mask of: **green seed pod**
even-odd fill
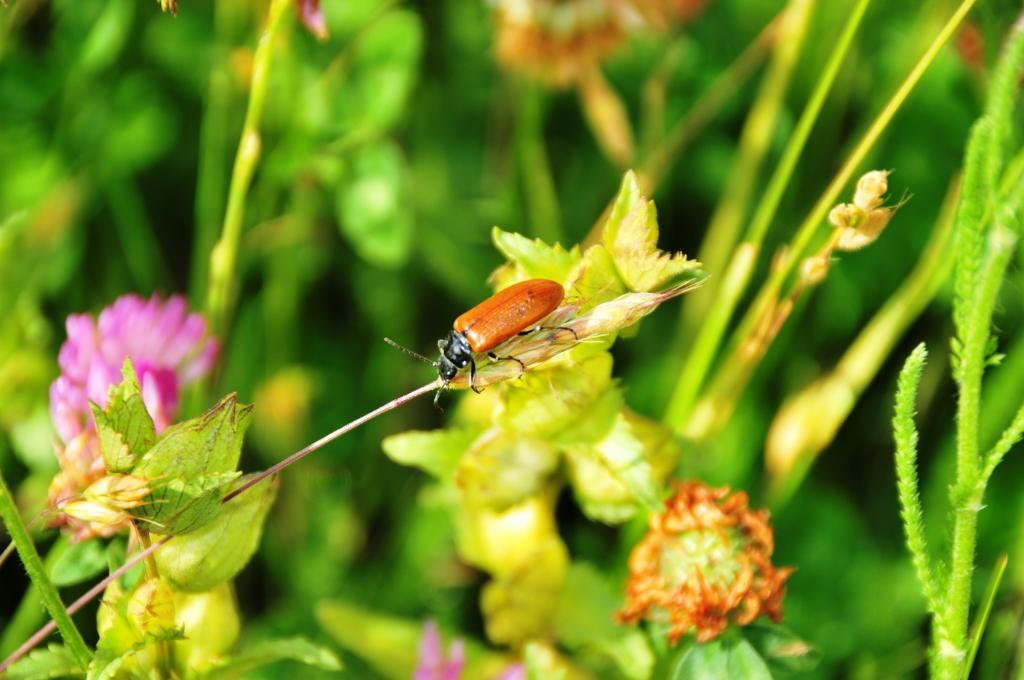
[[[156,552],[155,557],[159,572],[175,590],[193,592],[207,591],[232,578],[245,566],[259,545],[264,520],[276,494],[277,484],[276,479],[258,485],[223,505],[215,519],[198,530],[178,536]],[[241,478],[236,484],[243,484],[247,478]]]

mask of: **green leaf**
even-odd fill
[[[138,457],[150,449],[156,441],[155,427],[144,403],[136,373],[130,359],[126,358],[122,368],[123,382],[110,387],[107,406],[101,410],[95,404],[91,405],[99,436],[102,454],[107,470],[116,473],[127,473],[131,471]]]
[[[380,267],[395,268],[402,266],[408,259],[412,247],[413,219],[406,164],[401,152],[394,143],[383,140],[363,148],[353,162],[354,176],[341,189],[337,197],[336,212],[342,234],[346,237],[360,256],[369,263]]]
[[[581,450],[601,469],[626,489],[634,502],[650,511],[658,512],[661,508],[661,500],[658,485],[655,481],[652,467],[648,458],[648,448],[638,435],[624,413],[620,412],[616,417],[611,429],[605,437],[595,445]],[[578,487],[582,480],[576,479]]]
[[[551,650],[536,643],[530,643],[526,646],[524,657],[527,675],[527,680],[565,680],[567,673],[567,669],[558,665],[558,661]]]
[[[105,548],[99,541],[93,540],[70,545],[68,549],[62,553],[53,566],[50,574],[54,585],[61,587],[73,585],[89,580],[104,571],[107,566],[107,556]]]
[[[753,647],[743,637],[726,640],[720,638],[707,643],[696,643],[684,650],[668,676],[672,680],[771,680],[772,676],[767,664]]]
[[[654,202],[641,195],[634,173],[630,172],[625,175],[618,194],[604,226],[603,242],[614,260],[619,274],[630,290],[646,292],[667,288],[702,275],[699,262],[687,259],[683,253],[670,254],[657,249],[659,230]]]
[[[132,516],[145,522],[152,533],[178,535],[197,530],[216,519],[221,509],[221,502],[231,482],[238,478],[240,472],[230,471],[198,476],[194,479],[176,478],[157,483],[143,506],[129,510]]]
[[[216,405],[200,416],[167,428],[132,473],[152,480],[171,479],[192,480],[234,471],[237,467],[244,435],[251,419],[251,405],[239,405],[234,394],[229,394]]]
[[[156,552],[155,557],[159,572],[176,590],[194,592],[211,590],[217,585],[235,577],[248,562],[259,545],[266,516],[275,499],[278,484],[274,479],[246,491],[223,506],[215,519],[197,530],[179,536]],[[237,483],[244,483],[245,477]]]
[[[588,311],[597,305],[611,300],[629,290],[619,273],[612,255],[603,245],[597,244],[587,249],[573,271],[568,277],[567,298],[580,304],[580,313]],[[614,338],[613,334],[608,341],[609,347]]]
[[[24,658],[9,668],[4,676],[5,680],[42,680],[72,677],[84,677],[84,673],[71,652],[63,645],[51,644],[45,649],[38,649],[33,651]]]
[[[455,476],[456,483],[470,503],[502,511],[539,492],[549,481],[558,465],[560,457],[556,448],[543,440],[520,437],[503,428],[492,428],[475,440],[460,460]]]
[[[479,434],[477,429],[451,429],[428,431],[411,431],[388,437],[383,440],[382,447],[386,455],[399,464],[420,468],[441,481],[451,481],[461,458]]]
[[[788,674],[809,673],[820,664],[821,654],[807,642],[782,625],[764,621],[760,621],[744,629],[744,635],[767,663],[774,674]]]
[[[547,279],[559,282],[566,281],[570,273],[582,258],[578,245],[567,251],[560,244],[550,245],[539,239],[530,239],[517,233],[503,231],[496,226],[492,230],[492,241],[499,251],[509,260],[515,263],[526,277]]]
[[[336,85],[335,90],[341,120],[355,127],[373,130],[383,130],[392,126],[400,119],[417,78],[423,43],[423,27],[419,16],[412,11],[402,9],[389,12],[367,24],[354,44],[354,54],[350,71],[351,75],[343,85]]]
[[[554,626],[558,640],[571,650],[583,648],[607,655],[616,663],[623,674],[632,680],[645,680],[650,677],[655,661],[653,653],[643,633],[637,630],[619,626],[614,623],[614,615],[621,604],[621,594],[615,591],[595,568],[589,564],[575,563],[570,567],[557,607]]]
[[[272,663],[285,660],[296,661],[305,665],[330,671],[338,671],[342,669],[342,663],[335,653],[326,647],[312,642],[302,636],[267,640],[262,640],[241,651],[223,664],[198,676],[207,680],[228,680],[232,678],[245,677],[249,672]]]

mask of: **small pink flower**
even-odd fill
[[[445,655],[437,625],[434,621],[428,620],[424,625],[424,629],[419,648],[419,662],[411,680],[461,680],[462,672],[465,661],[464,646],[462,640],[456,639],[450,645],[447,660]],[[526,680],[526,670],[524,665],[517,663],[509,666],[494,680]]]
[[[413,680],[460,680],[464,661],[464,648],[461,640],[454,640],[449,649],[448,660],[445,656],[437,625],[434,621],[430,620],[424,624],[424,630],[419,649],[419,662],[413,676]]]
[[[174,421],[180,404],[181,389],[210,372],[218,351],[217,341],[209,336],[205,321],[200,314],[189,314],[184,297],[173,296],[164,301],[157,294],[148,299],[130,293],[119,298],[95,319],[87,314],[71,314],[66,321],[67,339],[59,351],[60,376],[52,383],[50,390],[51,417],[63,446],[57,451],[62,470],[50,485],[50,504],[55,507],[75,496],[106,473],[100,453],[89,402],[105,407],[109,388],[122,380],[121,369],[126,357],[131,359],[138,377],[144,401],[158,433]],[[68,522],[77,538],[114,533],[119,527],[94,527],[64,516],[57,522]]]
[[[208,373],[216,359],[218,348],[216,341],[208,335],[205,321],[200,314],[188,314],[184,297],[173,296],[165,301],[155,294],[148,300],[129,293],[101,312],[97,321],[87,314],[70,315],[66,323],[68,338],[59,351],[59,362],[62,373],[51,386],[51,414],[59,436],[66,443],[92,426],[89,401],[105,407],[109,388],[121,381],[121,368],[126,357],[132,360],[142,388],[144,400],[159,432],[173,421],[177,411],[181,389]]]

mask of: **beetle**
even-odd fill
[[[513,357],[499,357],[492,350],[514,336],[525,334],[537,329],[535,325],[556,310],[565,297],[563,286],[557,282],[545,279],[532,279],[517,283],[503,289],[459,316],[454,322],[452,330],[437,343],[440,354],[438,360],[433,362],[385,338],[388,343],[434,365],[442,382],[434,401],[437,403],[441,390],[447,387],[460,370],[470,367],[470,388],[479,393],[474,383],[476,372],[476,355],[485,353],[493,360],[515,360],[526,370],[520,360]]]

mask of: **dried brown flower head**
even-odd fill
[[[664,512],[651,517],[647,534],[635,547],[630,557],[626,607],[617,615],[621,622],[634,623],[646,619],[668,625],[668,638],[673,644],[693,629],[698,642],[707,642],[717,637],[729,623],[748,625],[764,613],[776,621],[781,619],[785,582],[794,570],[789,567],[777,568],[769,561],[775,544],[767,510],[750,510],[745,492],[730,493],[729,487],[711,488],[701,482],[678,482],[674,496],[666,502]]]
[[[554,86],[569,86],[618,48],[624,39],[630,16],[622,11],[621,3],[607,0],[495,0],[495,10],[497,59],[505,69],[531,76]]]

